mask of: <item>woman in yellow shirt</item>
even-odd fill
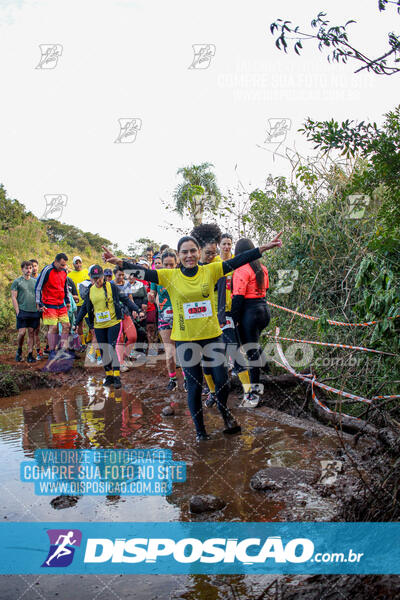
[[[123,316],[121,303],[126,305],[129,310],[139,312],[138,306],[125,295],[121,293],[117,285],[113,282],[105,281],[103,269],[100,265],[93,265],[90,269],[89,275],[92,283],[76,318],[76,328],[88,314],[89,328],[94,330],[97,343],[99,347],[106,376],[103,384],[107,386],[121,387],[120,372],[120,364],[116,350],[117,345],[123,344],[123,328],[121,324]]]
[[[281,231],[270,243],[251,250],[229,260],[202,265],[198,265],[200,258],[200,248],[196,239],[190,236],[184,236],[179,241],[177,247],[180,264],[180,269],[167,269],[151,270],[114,256],[111,251],[104,247],[103,259],[119,266],[135,275],[135,277],[161,285],[167,289],[172,304],[174,317],[171,338],[176,344],[179,361],[185,372],[188,390],[188,404],[195,427],[198,441],[209,439],[204,424],[201,397],[203,378],[202,363],[210,368],[215,385],[215,391],[217,398],[217,406],[223,418],[225,426],[224,433],[228,434],[241,432],[241,428],[235,420],[227,407],[227,403],[229,391],[227,370],[225,366],[225,345],[222,339],[222,333],[218,320],[214,289],[216,282],[226,274],[241,266],[261,257],[262,253],[272,248],[281,246]]]

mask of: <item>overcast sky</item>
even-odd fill
[[[60,220],[109,238],[123,248],[140,236],[175,245],[177,235],[166,223],[185,226],[185,221],[166,212],[160,200],[169,200],[178,181],[176,169],[193,163],[212,162],[222,191],[235,186],[238,172],[246,187],[262,186],[268,174],[287,174],[287,163],[270,152],[277,146],[265,144],[269,119],[290,119],[290,128],[281,150],[287,145],[309,154],[312,149],[296,131],[308,115],[314,119],[349,118],[382,122],[382,115],[399,103],[399,76],[381,77],[368,73],[354,75],[355,65],[329,65],[324,55],[318,53],[311,43],[300,58],[291,52],[285,55],[276,49],[268,25],[279,16],[304,26],[322,9],[339,25],[352,18],[359,22],[351,27],[354,44],[373,56],[386,47],[386,32],[399,29],[400,20],[393,7],[379,15],[376,0],[284,2],[215,0],[39,0],[0,0],[0,71],[1,93],[0,130],[0,180],[10,194],[40,218],[46,207],[45,195],[61,194],[68,199]],[[207,68],[190,68],[194,57],[193,44],[210,44],[215,51]],[[138,119],[138,135],[120,139],[120,119]],[[40,45],[58,45],[61,54],[56,61],[42,64]]]

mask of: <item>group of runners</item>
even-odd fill
[[[119,258],[104,246],[103,260],[115,268],[103,268],[99,263],[84,269],[80,255],[72,259],[73,270],[68,270],[68,257],[63,253],[58,253],[52,264],[45,266],[39,274],[37,260],[26,260],[21,263],[22,275],[12,283],[12,300],[17,316],[18,342],[16,360],[21,362],[24,337],[28,333],[28,362],[43,359],[39,338],[40,323],[47,326],[47,365],[68,354],[73,360],[77,348],[85,350],[89,359],[101,363],[105,372],[104,386],[121,387],[121,371],[126,371],[147,352],[148,357],[157,355],[159,345],[163,347],[168,375],[167,392],[177,390],[177,363],[182,369],[188,405],[194,424],[198,441],[209,439],[203,419],[203,375],[207,385],[205,406],[209,408],[215,405],[223,418],[225,434],[239,433],[241,429],[228,408],[229,370],[237,375],[243,387],[243,406],[258,406],[260,398],[260,370],[265,364],[259,339],[270,318],[266,295],[269,285],[267,268],[260,261],[263,252],[281,246],[281,232],[269,243],[255,248],[250,239],[240,239],[233,250],[232,235],[222,232],[217,224],[201,224],[179,240],[175,251],[164,244],[154,256],[151,248],[147,248],[146,255],[135,261]],[[159,336],[162,344],[156,344]]]

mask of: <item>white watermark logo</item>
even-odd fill
[[[291,119],[287,118],[268,118],[268,124],[264,144],[282,144],[286,140],[288,132],[291,128]]]
[[[46,205],[44,213],[40,219],[60,219],[64,209],[67,204],[68,199],[67,195],[63,194],[45,194],[44,196]]]
[[[370,202],[370,199],[368,195],[360,194],[353,194],[348,197],[349,201],[349,209],[348,218],[353,219],[360,219],[364,216],[366,209]]]
[[[342,470],[343,466],[342,462],[337,460],[320,460],[321,468],[321,476],[318,482],[325,485],[331,485],[336,482],[338,475]]]
[[[293,289],[295,281],[297,281],[299,275],[298,270],[278,270],[278,281],[274,290],[275,293],[286,294],[290,293]]]
[[[63,50],[63,46],[59,44],[41,44],[39,45],[41,56],[38,64],[35,69],[42,69],[40,70],[49,69],[53,69],[57,66],[59,58],[62,54]]]
[[[192,44],[194,55],[191,65],[187,68],[192,69],[205,69],[209,68],[212,59],[215,55],[216,51],[216,46],[213,44]]]
[[[137,133],[142,127],[142,120],[139,118],[119,118],[118,121],[120,130],[116,139],[114,143],[133,143],[136,139]]]
[[[84,563],[104,563],[110,560],[114,563],[155,563],[159,557],[165,557],[169,556],[179,563],[187,564],[196,562],[212,564],[219,563],[233,563],[237,560],[245,564],[265,563],[269,558],[278,563],[303,563],[311,559],[314,552],[314,545],[312,541],[306,538],[296,538],[291,540],[284,545],[280,536],[270,536],[264,542],[259,538],[249,538],[239,541],[238,539],[212,538],[202,541],[196,538],[184,538],[177,541],[167,538],[134,538],[128,539],[88,538],[84,559]],[[246,553],[250,548],[254,548],[252,554]],[[253,554],[255,550],[259,550],[258,554]]]

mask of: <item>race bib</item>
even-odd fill
[[[232,317],[228,316],[226,316],[226,320],[225,324],[222,328],[222,330],[230,328],[234,328],[234,323]]]
[[[96,312],[95,317],[96,315],[96,322],[99,323],[103,323],[111,320],[110,311],[108,310],[101,312]]]
[[[166,308],[162,313],[163,317],[169,318],[173,317],[173,309],[171,308]]]
[[[184,315],[185,319],[192,319],[197,318],[212,317],[212,306],[210,300],[206,300],[204,301],[185,303],[183,305]]]

